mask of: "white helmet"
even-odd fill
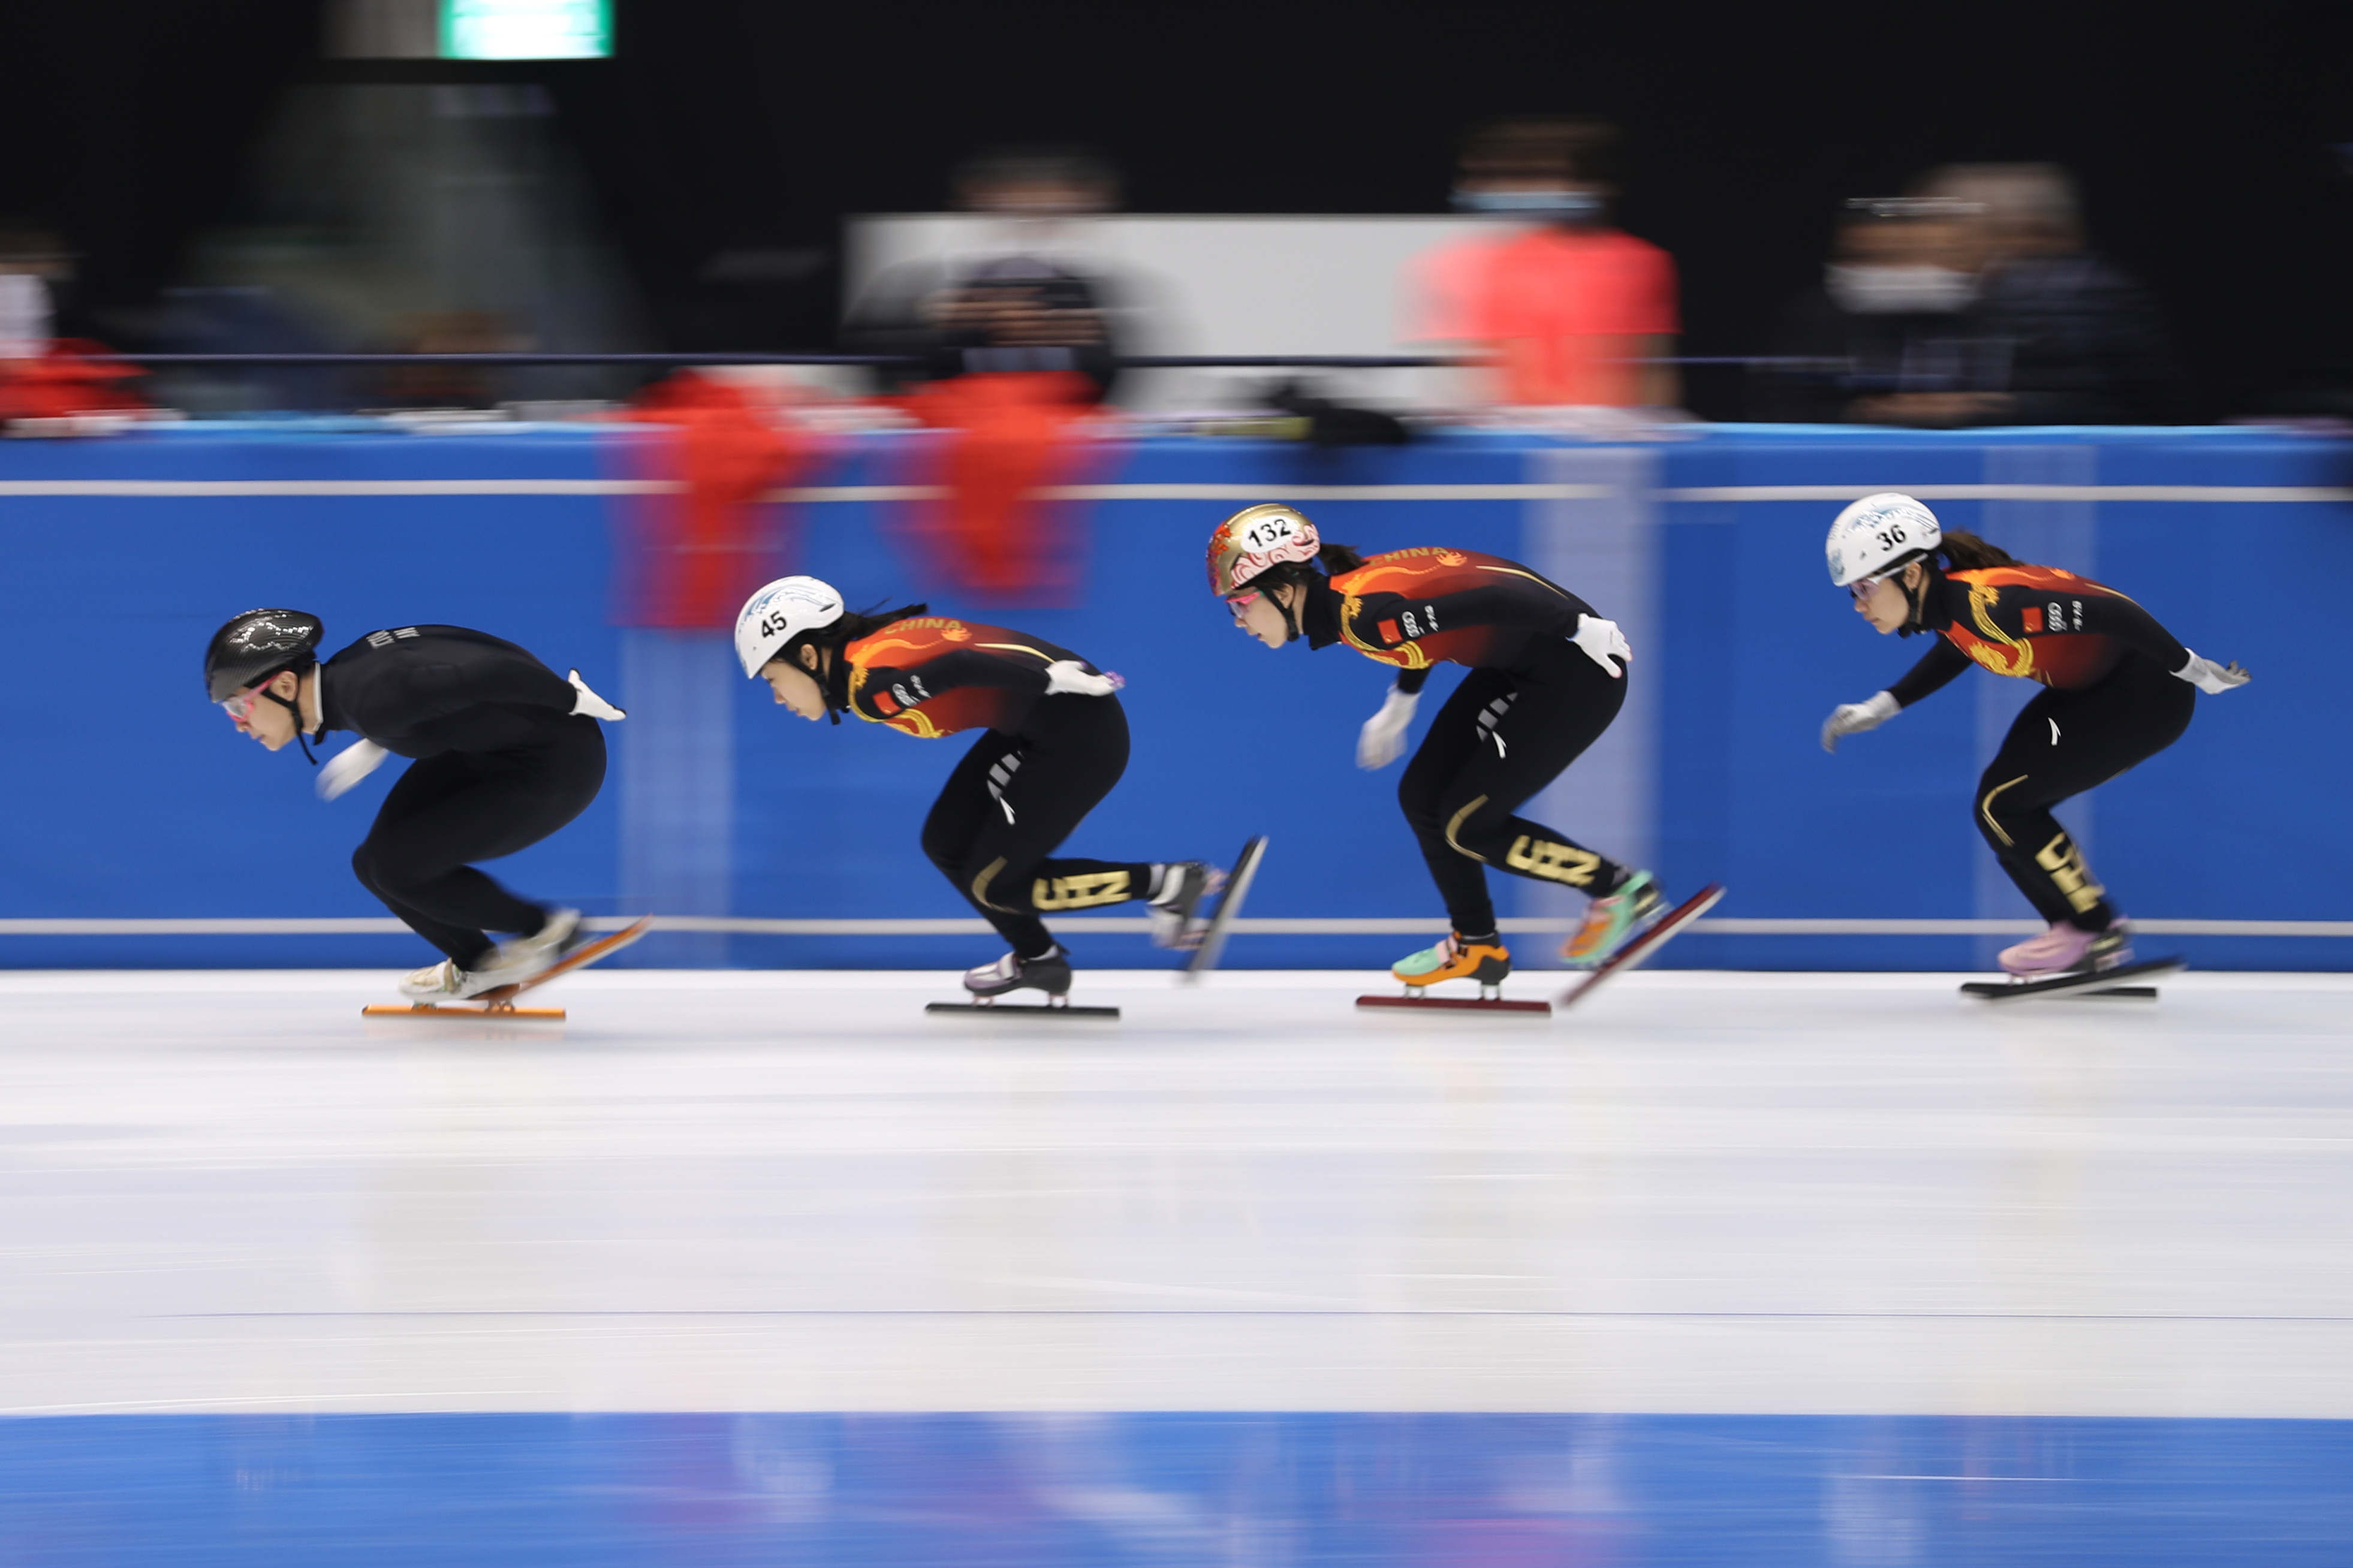
[[[791,641],[805,633],[828,626],[842,617],[845,609],[839,594],[830,585],[811,576],[797,575],[776,580],[754,593],[740,610],[734,631],[735,650],[747,676],[753,678]]]
[[[1918,500],[1901,493],[1884,492],[1856,500],[1841,511],[1831,526],[1826,544],[1828,570],[1835,585],[1847,588],[1863,578],[1879,575],[1927,554],[1941,543],[1941,527],[1933,513]]]

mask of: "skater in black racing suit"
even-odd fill
[[[207,659],[208,686],[244,731],[272,750],[341,729],[362,737],[323,769],[320,790],[332,799],[393,754],[411,759],[352,858],[355,875],[400,919],[448,957],[403,982],[403,994],[420,999],[459,998],[525,977],[554,962],[577,930],[578,910],[546,907],[516,895],[471,864],[512,854],[545,838],[577,817],[598,795],[607,762],[598,719],[622,717],[574,676],[560,677],[522,647],[479,631],[439,625],[376,630],[322,663],[315,661],[320,623],[298,612],[258,611],[235,618],[216,637]],[[507,944],[493,942],[490,931],[515,933]]]
[[[1003,959],[967,973],[965,987],[987,998],[1027,986],[1066,996],[1071,980],[1070,961],[1041,917],[1135,900],[1147,902],[1155,942],[1182,946],[1197,903],[1214,888],[1215,874],[1202,862],[1114,862],[1052,854],[1123,776],[1129,755],[1129,733],[1116,684],[1071,652],[1020,631],[926,613],[921,605],[875,616],[847,613],[836,591],[814,578],[792,577],[767,584],[747,603],[737,625],[738,651],[748,674],[768,680],[779,703],[807,719],[846,712],[920,738],[941,738],[977,728],[985,732],[953,771],[922,828],[922,848],[961,894],[1012,946]]]

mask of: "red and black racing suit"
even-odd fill
[[[2036,680],[2046,688],[2025,705],[1978,783],[1974,820],[2007,873],[2046,921],[2104,931],[2116,915],[2077,847],[2052,814],[2054,805],[2118,775],[2179,740],[2192,717],[2196,689],[2172,673],[2187,665],[2190,653],[2141,606],[2111,588],[2062,569],[2021,564],[1932,574],[1923,588],[1919,626],[1938,635],[1936,645],[1888,693],[1905,709],[1950,682],[1973,661],[1996,674]]]
[[[536,933],[548,911],[503,887],[470,863],[511,855],[545,838],[578,816],[596,798],[607,771],[607,749],[597,720],[572,712],[580,693],[519,646],[465,627],[428,625],[375,631],[326,660],[317,676],[323,730],[350,730],[413,763],[390,788],[368,835],[352,857],[355,874],[396,916],[464,969],[479,968],[493,945],[486,931]]]
[[[922,828],[923,852],[1024,959],[1044,956],[1055,944],[1039,914],[1093,908],[1150,896],[1152,864],[1048,858],[1123,776],[1131,748],[1127,722],[1116,695],[1048,694],[1046,667],[1078,656],[1028,634],[953,618],[927,616],[899,620],[846,647],[831,668],[831,705],[921,738],[941,738],[975,727],[987,730],[953,771]]]
[[[1456,662],[1471,669],[1439,712],[1400,781],[1399,800],[1458,933],[1486,936],[1498,929],[1482,866],[1604,896],[1624,884],[1629,870],[1550,828],[1513,814],[1550,783],[1608,728],[1625,700],[1626,679],[1612,676],[1568,639],[1591,606],[1542,576],[1511,561],[1467,551],[1418,547],[1373,557],[1358,569],[1309,584],[1300,624],[1313,648],[1343,642],[1373,659],[1398,668],[1398,689],[1418,693],[1435,662]]]

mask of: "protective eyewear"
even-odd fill
[[[1854,599],[1859,601],[1868,598],[1882,584],[1893,580],[1895,574],[1892,572],[1858,579],[1850,585],[1850,590]]]
[[[1246,612],[1250,606],[1263,596],[1262,591],[1251,591],[1247,593],[1227,596],[1226,602],[1238,618]]]
[[[266,682],[261,686],[242,690],[219,704],[236,722],[241,725],[248,722],[267,686]]]

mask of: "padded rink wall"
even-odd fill
[[[1353,767],[1354,733],[1386,688],[1385,671],[1343,650],[1269,652],[1234,632],[1207,590],[1200,556],[1208,528],[1241,503],[1286,499],[1361,550],[1448,542],[1518,557],[1557,577],[1625,626],[1637,651],[1626,717],[1532,812],[1594,846],[1659,866],[1674,889],[1722,879],[1733,893],[1670,961],[1708,968],[1978,969],[2031,918],[1970,826],[1971,784],[2030,687],[1977,673],[1829,757],[1815,738],[1828,710],[1889,684],[1922,647],[1873,637],[1822,574],[1820,538],[1843,500],[1900,487],[2025,558],[2088,573],[2131,594],[2202,654],[2245,662],[2255,682],[2200,708],[2181,743],[2073,809],[2094,868],[2158,945],[2212,968],[2337,969],[2353,958],[2353,862],[2342,584],[2353,575],[2353,451],[2345,443],[2231,430],[1910,433],[1742,426],[1633,446],[1466,433],[1394,451],[1325,454],[1247,441],[1139,441],[1075,497],[1092,548],[1079,604],[1015,610],[970,602],[935,582],[894,521],[914,437],[860,437],[780,503],[786,568],[826,575],[858,604],[907,599],[1032,630],[1123,674],[1136,746],[1127,780],[1071,842],[1074,853],[1225,858],[1252,831],[1275,841],[1229,965],[1372,967],[1443,925],[1385,773]],[[0,963],[14,967],[397,964],[426,956],[353,880],[346,862],[395,769],[324,805],[298,753],[264,754],[202,700],[197,666],[209,631],[236,610],[281,603],[321,613],[334,647],[383,626],[457,622],[513,638],[627,706],[604,798],[560,837],[499,867],[522,889],[609,916],[652,909],[675,925],[629,955],[638,963],[845,967],[961,966],[997,951],[916,847],[923,813],[963,744],[792,720],[732,667],[725,637],[628,631],[609,624],[609,543],[623,433],[517,426],[453,436],[321,423],[188,426],[101,441],[0,443],[0,515],[17,709],[0,769]],[[1155,963],[1138,920],[1121,912],[1064,922],[1082,964]],[[1498,901],[1522,931],[1565,923],[1578,897],[1510,879]]]

